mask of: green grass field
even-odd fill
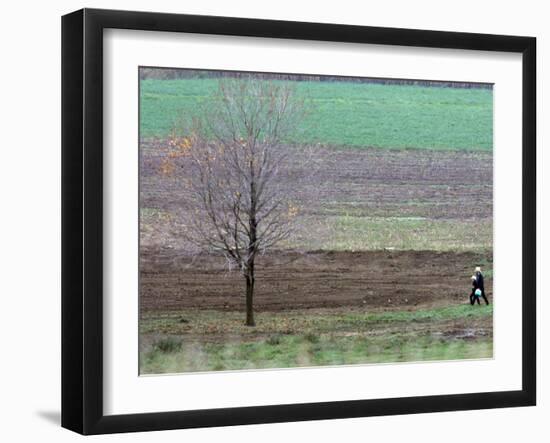
[[[142,374],[220,370],[276,368],[307,366],[463,359],[492,357],[492,334],[486,335],[479,332],[492,329],[492,305],[477,307],[463,305],[413,311],[392,311],[372,313],[348,312],[311,313],[306,315],[302,312],[260,313],[257,328],[243,326],[241,313],[212,311],[195,311],[146,314],[140,323],[141,334],[160,334],[158,339],[141,346],[140,365]],[[474,332],[467,336],[454,336],[454,331],[466,324]]]
[[[422,148],[435,149],[492,150],[493,100],[492,90],[396,85],[365,84],[345,82],[294,82],[296,94],[310,101],[314,110],[304,123],[302,131],[289,143],[321,143],[325,145],[391,148]],[[140,81],[140,134],[142,138],[167,137],[183,116],[190,117],[196,110],[198,104],[206,102],[217,86],[217,79],[196,79],[162,80],[147,79]]]
[[[470,251],[487,251],[492,249],[492,233],[493,225],[491,219],[477,220],[456,220],[434,219],[423,217],[394,217],[342,216],[332,216],[324,214],[320,217],[307,217],[308,234],[303,240],[303,245],[298,238],[288,242],[288,248],[297,247],[309,248],[314,250],[343,251],[381,250],[387,248],[403,250]],[[318,234],[313,236],[318,229]],[[283,247],[287,245],[282,243]]]

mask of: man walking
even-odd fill
[[[489,304],[488,300],[485,294],[484,285],[484,277],[481,271],[481,269],[479,266],[475,268],[476,286],[480,291],[481,289],[481,295],[486,303],[486,305],[490,305]]]

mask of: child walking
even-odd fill
[[[472,290],[470,296],[470,304],[474,306],[475,302],[476,300],[479,306],[480,305],[480,301],[479,299],[482,294],[481,290],[478,286],[478,280],[475,275],[471,277],[472,285]]]

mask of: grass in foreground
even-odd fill
[[[365,84],[345,82],[311,82],[301,81],[292,83],[296,86],[296,94],[311,101],[314,111],[304,123],[302,132],[289,141],[295,143],[321,143],[325,145],[392,148],[461,149],[492,151],[493,99],[492,90],[398,85]],[[207,102],[209,96],[217,87],[217,79],[196,79],[162,80],[148,79],[140,81],[140,136],[146,138],[168,136],[181,117],[194,115],[199,104]]]
[[[265,340],[255,342],[207,343],[189,343],[172,352],[163,351],[158,347],[141,355],[141,374],[153,374],[187,372],[300,367],[315,366],[349,365],[356,364],[473,359],[471,358],[491,358],[493,349],[492,340],[487,338],[469,341],[457,339],[448,340],[425,336],[413,338],[406,338],[399,336],[389,338],[371,337],[347,337],[287,335],[271,337]]]
[[[463,305],[434,309],[411,311],[392,311],[368,313],[356,312],[309,313],[297,312],[260,314],[257,328],[248,328],[242,324],[242,313],[211,311],[194,311],[160,314],[150,314],[143,317],[140,323],[142,338],[155,337],[148,345],[142,346],[140,358],[141,374],[147,374],[223,370],[231,370],[355,364],[486,358],[492,357],[492,306],[476,306]]]

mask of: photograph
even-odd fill
[[[287,73],[249,72],[139,66],[139,268],[139,374],[144,375],[424,362],[493,359],[493,84],[441,80],[353,77]]]

